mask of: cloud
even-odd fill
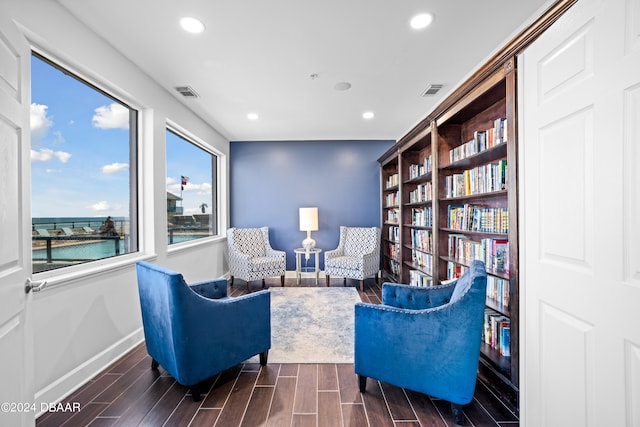
[[[111,210],[111,208],[110,204],[106,201],[100,201],[86,207],[95,212],[102,212],[106,211]]]
[[[211,184],[207,183],[198,184],[189,182],[185,186],[184,184],[182,191],[186,192],[193,191],[197,192],[198,195],[211,194],[212,190]],[[171,178],[167,178],[166,184],[167,190],[177,193],[181,191],[181,183]]]
[[[55,157],[62,163],[67,163],[72,156],[70,153],[61,151],[54,151],[48,148],[44,148],[40,150],[31,150],[31,154],[30,156],[32,161],[41,162],[49,162]]]
[[[95,113],[92,119],[93,126],[102,129],[129,129],[129,110],[120,104],[116,103],[113,103],[107,106],[102,106],[95,109]]]
[[[48,106],[40,104],[32,103],[30,107],[30,122],[31,136],[33,141],[38,141],[42,139],[47,133],[49,129],[54,123],[48,118],[47,113]]]
[[[102,173],[107,174],[113,174],[128,169],[129,165],[126,163],[116,163],[118,162],[103,166],[101,169]]]

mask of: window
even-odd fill
[[[32,195],[32,256],[34,273],[60,268],[137,251],[137,187],[136,168],[137,138],[137,112],[121,101],[36,53],[32,53],[31,66],[31,161]]]
[[[175,130],[167,129],[166,134],[167,184],[167,238],[169,244],[173,244],[205,237],[217,234],[217,220],[216,189],[217,165],[218,157]]]

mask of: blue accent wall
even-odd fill
[[[378,158],[390,148],[395,141],[387,140],[359,141],[286,141],[230,142],[230,223],[232,227],[253,227],[268,226],[270,230],[270,241],[273,248],[287,251],[287,270],[295,270],[295,257],[293,249],[299,247],[307,232],[299,231],[298,211],[300,207],[318,207],[319,231],[312,233],[316,246],[324,251],[337,248],[340,226],[380,226],[380,180]],[[320,254],[320,268],[324,269],[324,255]]]

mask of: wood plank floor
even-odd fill
[[[263,367],[256,363],[243,363],[229,369],[208,380],[203,387],[203,399],[199,402],[193,402],[188,389],[176,383],[164,369],[151,370],[151,361],[142,343],[76,391],[62,402],[79,405],[80,410],[75,412],[48,412],[39,417],[36,423],[37,427],[64,426],[209,426],[232,427],[238,426],[301,427],[311,426],[324,427],[384,427],[453,426],[449,403],[428,396],[369,379],[366,394],[360,394],[352,364],[269,364]],[[478,383],[473,402],[463,408],[467,426],[519,426],[519,419],[494,397],[482,384]],[[380,303],[381,288],[372,280],[367,280],[361,298],[364,302]],[[234,288],[228,290],[231,297],[247,293],[245,282],[237,280]],[[295,280],[287,278],[285,286],[316,286],[313,279],[303,278],[301,285],[296,285]],[[267,280],[267,286],[279,286],[279,279]],[[332,279],[331,286],[343,286],[342,279]],[[252,290],[260,289],[260,282],[252,282]],[[347,281],[348,286],[357,286],[357,281]]]

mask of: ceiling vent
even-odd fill
[[[443,86],[443,84],[430,84],[427,88],[422,94],[423,97],[428,96],[432,96],[439,92],[440,88],[441,90]]]
[[[179,87],[175,87],[175,90],[181,94],[183,96],[187,98],[198,98],[199,96],[191,87],[187,86],[177,86]]]

